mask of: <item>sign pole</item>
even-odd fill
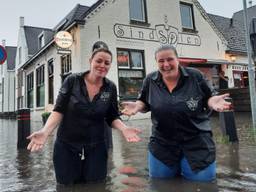
[[[250,96],[251,106],[252,119],[253,127],[254,132],[256,129],[256,105],[255,82],[255,73],[254,68],[255,68],[252,63],[252,51],[250,43],[249,34],[248,23],[247,6],[246,0],[243,0],[244,14],[244,23],[246,34],[247,55],[248,57],[248,67],[249,85]]]

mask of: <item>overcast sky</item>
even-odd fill
[[[25,19],[25,25],[41,27],[52,28],[78,3],[89,6],[93,4],[97,0],[0,0],[0,45],[3,38],[8,46],[14,46],[17,44],[17,40],[19,23],[19,17],[24,15]],[[227,17],[232,17],[233,13],[242,9],[243,7],[243,0],[198,0],[207,12]],[[256,0],[254,0],[253,6],[256,4]]]

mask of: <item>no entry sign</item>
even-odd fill
[[[4,47],[0,45],[0,64],[3,64],[5,61],[7,57],[7,55],[6,51]]]

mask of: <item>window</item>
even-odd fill
[[[146,0],[129,0],[130,17],[130,19],[131,21],[147,23],[146,6]]]
[[[38,39],[39,39],[39,48],[42,48],[44,45],[44,36],[42,35],[40,35]]]
[[[53,104],[54,102],[53,91],[54,93],[54,86],[53,82],[54,78],[52,77],[54,77],[53,73],[54,75],[53,59],[52,59],[48,61],[48,98],[49,104]]]
[[[19,58],[19,64],[21,64],[22,55],[22,51],[21,47],[19,47],[18,52],[19,56],[18,54]]]
[[[22,109],[23,107],[23,96],[21,96],[17,98],[17,105],[18,109]]]
[[[17,81],[18,79],[18,84],[17,88],[21,88],[23,85],[23,72],[21,71],[19,71],[17,77],[18,75]]]
[[[44,88],[45,90],[44,77],[44,65],[40,66],[40,67],[36,69],[36,85],[37,91],[36,89],[37,99],[37,107],[41,107],[44,106],[45,96],[45,92]]]
[[[72,67],[71,60],[71,55],[63,55],[65,56],[61,56],[61,68],[62,82],[63,82],[66,77],[70,74],[71,74]]]
[[[117,61],[118,65],[119,87],[119,93],[120,99],[136,99],[140,90],[142,85],[143,79],[145,77],[144,60],[144,52],[142,51],[137,50],[133,50],[117,49]]]
[[[33,85],[34,81],[34,74],[33,72],[28,75],[27,76],[27,107],[29,108],[33,108],[33,104],[34,94],[33,95],[34,87]]]
[[[181,2],[180,4],[181,20],[183,29],[195,30],[194,19],[193,8],[192,4],[189,4]]]

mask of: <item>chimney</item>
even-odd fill
[[[230,27],[233,27],[233,18],[231,18],[230,21]]]
[[[20,27],[24,27],[24,17],[22,15],[19,20],[20,24]]]
[[[2,41],[2,46],[5,47],[6,45],[6,40],[4,38]]]
[[[250,0],[249,0],[248,4],[249,2],[249,7],[252,7],[252,2],[254,1]]]

